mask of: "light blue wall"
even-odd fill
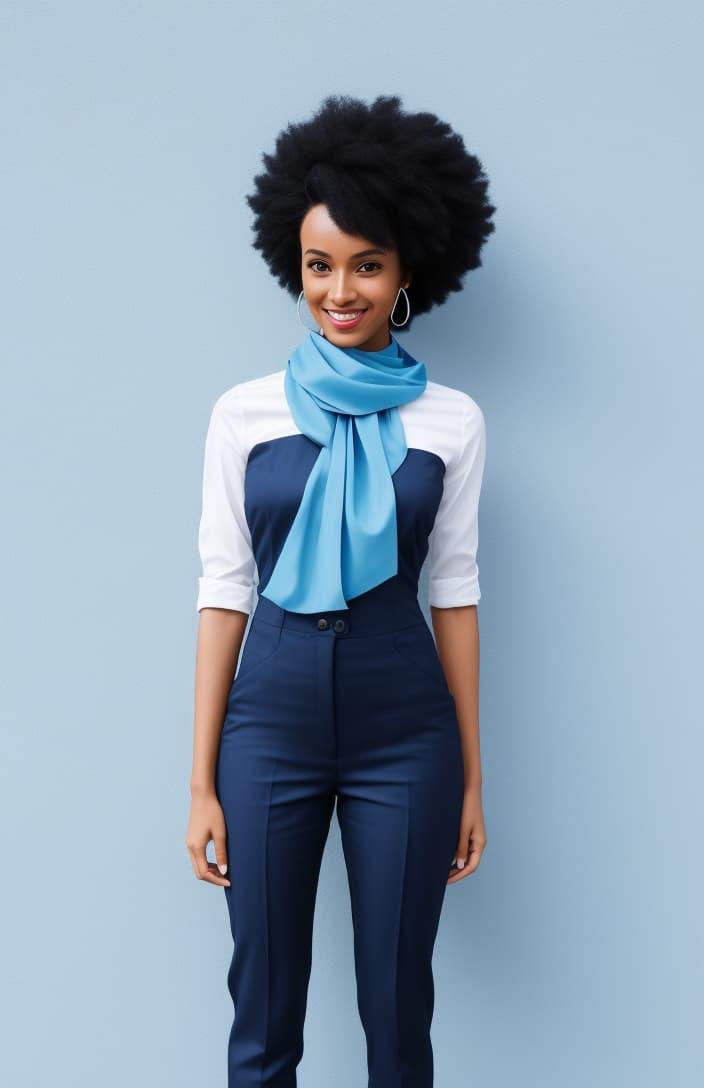
[[[694,1088],[704,1073],[695,1033],[702,1011],[702,565],[701,457],[702,403],[701,20],[695,3],[392,3],[239,5],[232,3],[14,3],[0,7],[3,219],[0,343],[3,359],[4,726],[0,786],[5,847],[2,902],[4,1033],[0,1079],[12,1088],[224,1087],[230,941],[223,893],[194,879],[183,842],[188,814],[200,474],[205,427],[215,396],[239,380],[280,368],[301,335],[294,308],[250,245],[250,214],[242,199],[281,126],[307,116],[327,93],[400,93],[407,108],[434,110],[460,130],[489,172],[497,228],[464,292],[416,324],[407,342],[435,379],[470,391],[486,413],[488,450],[480,523],[481,718],[488,848],[478,874],[449,889],[436,948],[435,1058],[437,1088]],[[334,819],[321,877],[301,1086],[357,1088],[366,1083],[364,1043],[355,1005],[349,893]]]

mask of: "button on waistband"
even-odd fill
[[[349,625],[347,621],[339,617],[332,620],[324,616],[317,617],[316,625],[319,630],[324,631],[332,627],[335,633],[342,633],[348,631]]]
[[[265,594],[258,595],[256,608],[252,621],[257,625],[264,623],[309,634],[332,632],[341,638],[374,636],[396,631],[420,622],[424,619],[416,594],[394,584],[391,578],[387,583],[352,600],[349,609],[322,610],[318,612],[302,613],[284,609],[270,601]]]

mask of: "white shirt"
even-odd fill
[[[290,412],[284,390],[285,368],[235,385],[220,395],[213,406],[206,437],[202,483],[202,509],[197,540],[203,574],[198,580],[197,611],[209,606],[251,612],[253,597],[259,578],[244,506],[247,462],[250,451],[259,442],[301,433]],[[475,604],[480,598],[478,562],[478,509],[486,452],[485,423],[481,408],[468,394],[429,379],[422,395],[399,408],[408,446],[438,455],[445,466],[442,495],[428,540],[429,604],[438,608]]]

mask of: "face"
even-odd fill
[[[404,276],[396,248],[381,248],[365,237],[343,233],[334,222],[324,204],[317,204],[308,210],[301,224],[300,233],[302,268],[302,283],[305,300],[318,327],[322,327],[326,339],[337,345],[372,351],[383,349],[390,344],[390,315],[396,302],[399,288],[410,286],[410,276]],[[405,314],[405,307],[401,304],[400,311]]]

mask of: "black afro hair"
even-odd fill
[[[255,214],[253,247],[261,252],[273,276],[296,299],[302,290],[300,236],[300,224],[309,207],[323,202],[340,230],[367,238],[375,244],[398,249],[401,264],[413,277],[407,292],[412,312],[407,323],[394,331],[408,329],[414,317],[445,301],[451,291],[460,291],[464,273],[481,265],[480,250],[495,226],[490,220],[496,209],[487,199],[488,182],[479,159],[466,150],[462,137],[431,112],[403,112],[400,95],[380,95],[370,104],[347,95],[329,95],[309,121],[289,124],[277,137],[274,154],[261,154],[266,171],[254,176],[255,191],[244,199]],[[403,320],[407,311],[403,298],[399,299],[399,320]]]

